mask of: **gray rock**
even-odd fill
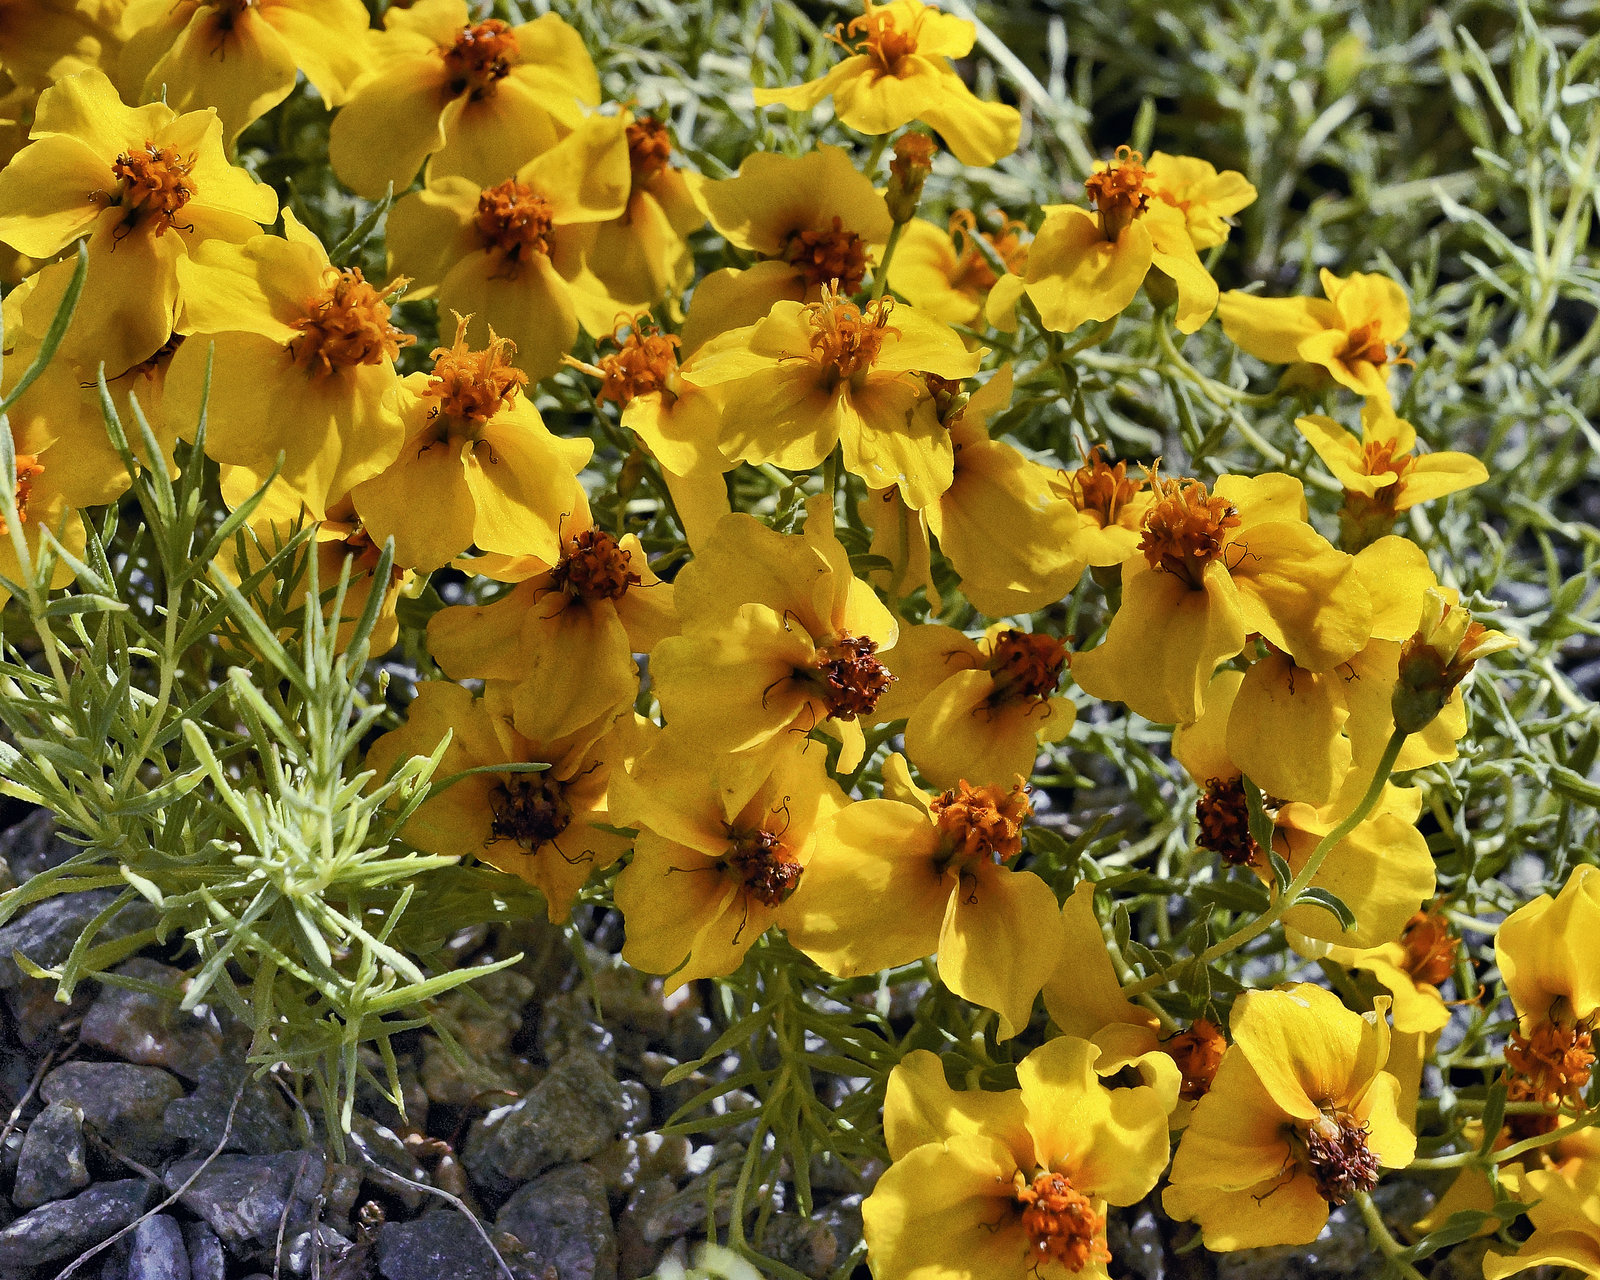
[[[724,1176],[725,1171],[719,1171],[714,1192],[708,1175],[700,1176],[651,1211],[640,1225],[641,1236],[648,1243],[666,1242],[704,1228],[706,1222],[709,1202],[714,1220],[719,1227],[726,1227],[731,1220],[736,1188],[734,1179]]]
[[[1151,1209],[1138,1207],[1110,1215],[1107,1230],[1107,1244],[1114,1258],[1140,1280],[1164,1280],[1167,1251],[1157,1217]]]
[[[493,1252],[480,1234],[464,1216],[454,1212],[430,1212],[411,1222],[384,1224],[377,1232],[377,1262],[379,1274],[386,1280],[496,1280],[501,1274]]]
[[[250,1074],[243,1064],[219,1060],[202,1067],[195,1090],[187,1097],[177,1099],[165,1110],[164,1129],[171,1138],[189,1141],[192,1150],[207,1154],[219,1144],[241,1080]],[[289,1109],[272,1083],[251,1077],[244,1085],[225,1149],[252,1155],[268,1155],[295,1149],[297,1143]]]
[[[0,1275],[26,1274],[27,1269],[77,1256],[135,1221],[151,1201],[155,1188],[144,1180],[131,1179],[95,1185],[72,1199],[50,1202],[20,1217],[0,1231]]]
[[[142,1221],[135,1230],[132,1250],[126,1274],[128,1280],[192,1280],[192,1274],[182,1230],[176,1220],[164,1214],[158,1214]]]
[[[28,979],[13,960],[13,950],[40,966],[49,968],[65,960],[85,925],[118,897],[118,890],[98,889],[80,893],[68,893],[39,902],[0,929],[0,988],[14,989]],[[97,935],[97,941],[110,941],[156,924],[157,917],[153,907],[141,900],[125,906]]]
[[[625,1205],[617,1221],[618,1253],[618,1269],[621,1280],[635,1280],[654,1274],[665,1252],[665,1243],[655,1239],[646,1240],[643,1231],[644,1223],[676,1194],[678,1187],[673,1178],[664,1176],[641,1181],[629,1194]]]
[[[119,1063],[69,1062],[52,1070],[40,1086],[45,1101],[75,1104],[82,1111],[85,1124],[116,1150],[146,1163],[159,1159],[172,1145],[164,1130],[164,1115],[169,1105],[184,1093],[181,1084],[169,1073],[156,1067]]]
[[[74,1104],[57,1102],[45,1107],[28,1127],[19,1156],[11,1200],[19,1208],[30,1209],[49,1201],[65,1198],[87,1186],[90,1180],[86,1157],[82,1110]]]
[[[635,1186],[663,1177],[676,1181],[689,1177],[688,1161],[692,1147],[687,1137],[651,1132],[635,1136],[627,1136],[610,1145],[590,1163],[602,1176],[610,1193],[619,1196],[633,1190]]]
[[[597,1154],[618,1137],[626,1117],[625,1095],[605,1061],[592,1053],[577,1050],[561,1058],[527,1096],[512,1106],[496,1109],[474,1125],[465,1147],[464,1162],[481,1186],[523,1182],[556,1165],[581,1161]]]
[[[542,1280],[551,1270],[562,1280],[617,1280],[617,1240],[609,1209],[604,1179],[594,1170],[582,1164],[554,1168],[522,1188],[504,1205],[496,1219],[496,1230],[514,1236],[524,1248],[521,1256],[512,1260],[513,1271],[529,1280]]]
[[[184,1226],[184,1239],[190,1267],[190,1280],[225,1280],[225,1259],[220,1241],[208,1225],[203,1222],[194,1222]]]
[[[769,1221],[761,1243],[771,1257],[806,1275],[820,1280],[830,1274],[838,1256],[838,1242],[833,1233],[826,1225],[795,1214],[775,1214]]]
[[[332,1227],[325,1224],[320,1224],[309,1230],[300,1232],[286,1239],[282,1255],[282,1266],[291,1275],[319,1274],[327,1260],[341,1258],[351,1249],[351,1242]]]
[[[249,1245],[275,1243],[281,1227],[287,1232],[306,1228],[323,1180],[325,1162],[316,1152],[286,1152],[268,1156],[221,1156],[206,1166],[181,1198],[182,1205],[205,1220],[229,1249],[239,1249]],[[193,1159],[178,1161],[167,1170],[164,1181],[168,1191],[176,1192],[204,1162]]]
[[[79,846],[71,845],[59,835],[52,813],[40,807],[0,833],[0,858],[4,859],[16,883],[21,884],[43,871],[59,865],[81,850]]]
[[[127,1062],[166,1067],[189,1081],[197,1078],[203,1066],[221,1056],[222,1032],[214,1015],[179,1011],[185,974],[181,971],[142,957],[134,957],[114,970],[117,975],[172,989],[171,999],[108,984],[104,985],[83,1020],[79,1037],[84,1043],[107,1050]]]

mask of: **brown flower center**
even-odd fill
[[[831,718],[847,721],[871,713],[895,678],[875,656],[878,644],[869,638],[840,633],[837,637],[818,647],[815,652],[810,672],[797,672],[806,682],[816,686]]]
[[[676,377],[678,364],[676,352],[681,339],[674,335],[664,335],[653,329],[642,328],[636,323],[625,338],[613,337],[619,348],[615,353],[599,357],[597,363],[604,379],[597,398],[602,402],[611,401],[624,408],[637,397],[667,390]]]
[[[1199,1018],[1188,1029],[1163,1041],[1162,1048],[1174,1061],[1182,1074],[1181,1099],[1195,1101],[1208,1093],[1226,1049],[1225,1039],[1220,1029],[1208,1019]]]
[[[1369,363],[1381,367],[1389,362],[1388,348],[1381,336],[1380,324],[1376,321],[1369,321],[1348,332],[1346,344],[1336,358],[1347,365],[1362,362]]]
[[[838,293],[845,295],[853,294],[860,288],[866,272],[866,247],[860,236],[855,232],[844,228],[842,218],[835,214],[830,228],[800,230],[791,234],[783,259],[801,272],[808,286],[814,288],[831,283]]]
[[[489,800],[491,812],[491,840],[510,839],[530,853],[557,839],[572,822],[572,809],[564,795],[564,787],[546,772],[512,775],[491,790]]]
[[[615,538],[603,530],[592,528],[566,539],[564,554],[550,574],[554,587],[570,596],[592,601],[620,599],[630,587],[640,585],[642,576],[630,570],[631,552],[621,547]]]
[[[480,192],[473,223],[484,249],[500,260],[495,278],[516,279],[525,264],[540,256],[549,256],[553,226],[553,210],[548,200],[529,186],[511,178]]]
[[[1241,777],[1224,781],[1213,777],[1207,783],[1196,804],[1196,815],[1199,826],[1198,845],[1219,854],[1228,866],[1259,866],[1263,864],[1260,849],[1249,831],[1249,813]]]
[[[1418,983],[1437,987],[1450,977],[1454,969],[1460,939],[1450,933],[1448,921],[1442,914],[1431,910],[1420,910],[1411,917],[1404,928],[1400,942],[1406,954],[1401,967]]]
[[[1151,484],[1157,496],[1143,520],[1143,533],[1139,547],[1153,569],[1177,575],[1195,589],[1202,588],[1204,569],[1221,555],[1227,534],[1242,523],[1236,509],[1226,499],[1211,495],[1203,482],[1193,479],[1162,481],[1152,476]]]
[[[176,216],[197,193],[191,175],[198,156],[181,157],[176,148],[159,146],[147,141],[144,146],[119,154],[111,168],[118,185],[114,194],[101,191],[93,193],[91,198],[109,207],[113,205],[123,208],[123,220],[113,237],[119,240],[128,234],[146,217],[154,219],[157,238],[176,224]]]
[[[983,860],[1005,865],[1022,852],[1022,826],[1032,811],[1026,786],[1020,779],[1009,789],[994,785],[974,786],[963,779],[957,788],[945,791],[929,805],[935,824],[942,836],[945,863],[964,867]]]
[[[1055,1262],[1075,1273],[1090,1264],[1109,1262],[1112,1257],[1105,1243],[1105,1216],[1095,1212],[1091,1201],[1076,1189],[1065,1174],[1040,1171],[1029,1182],[1019,1170],[1014,1177],[1014,1201],[1022,1208],[1021,1221],[1036,1268],[1040,1263]]]
[[[761,829],[747,830],[725,823],[724,828],[731,844],[725,859],[748,895],[767,907],[775,907],[788,900],[798,886],[803,869],[788,850],[782,847],[780,833]]]
[[[1093,174],[1085,180],[1085,189],[1090,201],[1096,208],[1102,233],[1106,240],[1115,241],[1126,227],[1147,210],[1150,197],[1146,184],[1150,176],[1144,167],[1142,154],[1125,145],[1118,148],[1115,159],[1103,171]]]
[[[431,353],[435,363],[425,394],[438,401],[435,412],[447,420],[474,428],[480,427],[515,399],[519,389],[528,382],[527,374],[511,366],[507,352],[515,353],[515,345],[508,340],[496,337],[491,328],[488,348],[479,352],[468,349],[466,337],[469,319],[458,316],[458,326],[453,346],[437,348]]]
[[[628,145],[633,189],[644,187],[668,167],[672,152],[671,137],[665,124],[647,114],[627,125],[625,130]]]
[[[305,314],[290,323],[299,333],[286,345],[294,365],[317,378],[360,365],[373,365],[397,358],[400,348],[416,340],[390,323],[391,308],[384,298],[409,281],[399,277],[379,291],[365,281],[359,268],[336,269],[329,284],[305,303]]]
[[[994,687],[988,701],[995,704],[1047,698],[1056,692],[1067,660],[1067,646],[1060,639],[1041,633],[1030,633],[1008,628],[1000,632],[993,643],[989,665]]]
[[[1102,456],[1100,446],[1093,446],[1089,451],[1085,463],[1068,477],[1069,494],[1074,504],[1079,510],[1093,515],[1102,528],[1108,528],[1117,523],[1121,510],[1144,489],[1144,480],[1128,478],[1126,461],[1108,464]]]
[[[463,28],[452,46],[442,54],[451,96],[469,94],[474,101],[492,95],[500,81],[506,77],[518,60],[518,45],[514,31],[505,21],[490,19]]]
[[[19,521],[25,525],[28,521],[28,509],[33,485],[38,476],[42,474],[44,469],[34,454],[16,454],[15,459],[15,505]],[[9,527],[3,517],[0,517],[0,535],[8,534]]]
[[[825,284],[821,301],[808,307],[812,329],[809,341],[813,359],[830,374],[833,387],[848,381],[867,370],[876,359],[887,335],[900,333],[888,323],[893,304],[890,298],[881,298],[868,303],[865,310],[848,301],[843,301]]]
[[[1318,1194],[1335,1206],[1345,1204],[1357,1194],[1370,1191],[1378,1182],[1379,1162],[1367,1145],[1368,1129],[1343,1110],[1324,1106],[1318,1118],[1310,1124],[1300,1140],[1302,1165],[1315,1181]]]

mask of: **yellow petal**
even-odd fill
[[[983,1135],[996,1140],[1013,1152],[1019,1164],[1033,1156],[1033,1140],[1026,1128],[1026,1115],[1020,1090],[991,1091],[980,1089],[953,1090],[948,1084],[940,1057],[924,1049],[910,1052],[891,1070],[884,1103],[884,1136],[892,1160],[897,1160],[926,1143],[942,1143],[950,1137],[965,1134]]]
[[[1052,974],[1061,955],[1058,905],[1051,889],[1037,876],[984,862],[962,874],[960,885],[950,894],[938,943],[939,976],[954,994],[999,1013],[998,1037],[1004,1041],[1027,1027],[1037,995]]]
[[[1305,1121],[1316,1120],[1322,1104],[1347,1105],[1363,1092],[1388,1055],[1388,1023],[1363,1017],[1345,1008],[1337,996],[1310,983],[1301,983],[1286,991],[1248,991],[1236,1002],[1230,1022],[1232,1037],[1275,1104],[1288,1116]]]
[[[1337,671],[1319,674],[1297,667],[1287,655],[1275,650],[1249,668],[1238,691],[1227,729],[1227,752],[1232,761],[1266,795],[1318,805],[1328,802],[1351,764],[1351,747],[1341,731],[1349,714],[1344,703],[1343,676]]]
[[[1087,321],[1105,321],[1123,311],[1133,300],[1151,265],[1153,249],[1148,231],[1136,219],[1113,241],[1106,240],[1094,215],[1073,206],[1057,206],[1047,216],[1030,249],[1025,278],[1027,294],[1037,308],[1044,326],[1059,332],[1070,332]]]

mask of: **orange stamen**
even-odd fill
[[[1177,575],[1195,589],[1202,589],[1204,569],[1221,555],[1227,534],[1242,523],[1236,509],[1223,498],[1211,495],[1203,482],[1193,479],[1162,481],[1152,472],[1150,483],[1158,496],[1143,520],[1143,534],[1139,547],[1153,569]]]
[[[333,276],[323,290],[306,301],[305,314],[290,323],[300,333],[286,345],[294,365],[317,377],[328,376],[340,370],[361,365],[373,365],[397,358],[400,348],[416,340],[390,323],[391,309],[385,298],[410,281],[399,277],[380,290],[365,282],[360,269],[327,269]]]
[[[518,60],[517,37],[509,24],[496,18],[463,27],[452,46],[443,52],[448,88],[455,98],[467,93],[475,101],[493,95],[499,81],[507,76]]]
[[[1147,186],[1149,175],[1144,167],[1142,154],[1125,145],[1117,149],[1115,160],[1103,171],[1093,174],[1085,180],[1085,189],[1090,201],[1097,210],[1102,233],[1106,240],[1115,241],[1125,228],[1148,209],[1150,195]]]
[[[1075,1189],[1066,1174],[1041,1171],[1029,1182],[1019,1170],[1015,1175],[1014,1200],[1022,1209],[1022,1228],[1027,1235],[1035,1264],[1054,1261],[1074,1273],[1093,1263],[1110,1262],[1111,1255],[1104,1238],[1105,1216],[1094,1211],[1091,1201]]]
[[[457,315],[458,324],[453,347],[437,347],[432,353],[435,365],[425,393],[438,401],[436,412],[447,420],[479,428],[511,402],[528,380],[528,374],[511,366],[508,353],[515,353],[515,344],[494,334],[491,328],[488,348],[480,351],[469,350],[466,336],[470,318]]]
[[[554,225],[552,207],[547,199],[529,186],[511,178],[491,188],[481,190],[473,222],[484,248],[501,262],[494,278],[516,279],[524,265],[540,256],[548,256],[550,239]]]

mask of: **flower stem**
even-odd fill
[[[1383,1219],[1380,1211],[1367,1192],[1359,1192],[1356,1199],[1368,1228],[1369,1239],[1406,1280],[1424,1280],[1420,1272],[1405,1259],[1405,1249],[1393,1236]]]

